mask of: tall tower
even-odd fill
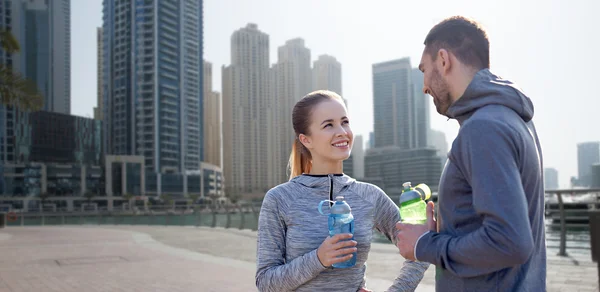
[[[337,61],[335,57],[328,55],[320,55],[317,60],[313,62],[313,90],[329,90],[337,93],[342,96],[342,78],[341,63]]]
[[[422,92],[423,84],[423,74],[417,69],[412,68],[409,57],[373,65],[373,88],[374,110],[374,125],[375,147],[396,146],[405,149],[423,148],[428,146],[427,137],[430,131],[429,118],[429,102]]]
[[[204,61],[204,120],[203,124],[204,130],[204,161],[211,164],[221,167],[221,119],[221,104],[220,93],[212,91],[212,63]]]
[[[144,155],[146,172],[157,173],[182,173],[187,170],[199,170],[203,154],[203,63],[203,16],[202,0],[162,1],[103,0],[103,87],[104,101],[103,112],[106,153],[117,155]],[[160,186],[161,180],[158,174],[156,183]]]
[[[20,51],[12,56],[12,65],[15,71],[22,73],[26,78],[34,82],[44,98],[44,110],[59,113],[70,114],[70,59],[71,55],[70,20],[70,0],[16,0],[12,1],[4,1],[0,4],[2,19],[1,28],[9,28],[20,44]]]
[[[286,170],[293,141],[295,136],[291,121],[293,107],[297,101],[307,94],[311,92],[312,88],[311,53],[309,49],[305,47],[304,39],[299,38],[289,40],[282,46],[278,47],[278,62],[273,67],[275,74],[274,84],[275,88],[274,102],[279,108],[276,123],[275,144],[279,149],[274,150],[278,153],[275,171],[279,174],[278,181],[281,182],[285,181],[288,176]]]
[[[103,68],[103,31],[100,26],[97,30],[97,105],[94,109],[94,119],[102,120],[103,106],[103,88],[102,84]]]
[[[270,94],[269,85],[270,76],[269,65],[269,36],[259,30],[256,24],[250,24],[234,32],[231,38],[231,65],[222,68],[223,124],[223,168],[225,179],[225,193],[230,196],[250,196],[264,194],[272,185],[269,181],[269,173],[273,173],[269,161],[272,157],[269,150],[274,146],[269,139],[273,136],[272,121],[274,121],[273,113],[276,109],[273,104],[269,103]]]

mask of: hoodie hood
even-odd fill
[[[305,187],[311,188],[318,192],[325,192],[328,194],[332,192],[334,200],[336,195],[347,188],[355,182],[356,180],[344,174],[315,175],[303,174],[298,176],[294,177],[290,182],[299,184]]]
[[[469,117],[475,110],[488,105],[501,105],[509,108],[516,112],[525,122],[529,122],[533,118],[534,110],[533,104],[529,98],[512,82],[501,78],[492,73],[489,69],[484,69],[477,72],[470,84],[469,84],[462,97],[449,107],[447,114],[448,118],[456,119],[461,123]]]

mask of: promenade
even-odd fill
[[[152,226],[58,226],[54,227],[10,227],[0,230],[0,292],[43,291],[99,291],[256,291],[254,280],[256,248],[256,233],[252,231],[202,227]],[[598,273],[595,265],[588,257],[562,258],[550,254],[548,261],[548,291],[598,291]],[[376,291],[383,291],[397,275],[402,260],[393,245],[373,243],[368,263],[367,288]],[[434,268],[430,267],[417,291],[434,291]]]

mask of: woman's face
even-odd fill
[[[350,155],[353,142],[353,135],[350,126],[345,105],[340,101],[336,99],[331,99],[322,102],[315,106],[312,112],[309,130],[310,134],[306,135],[302,134],[299,136],[300,140],[311,153],[313,164],[320,161],[327,162],[336,162],[346,160]]]

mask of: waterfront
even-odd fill
[[[8,226],[71,225],[135,225],[183,226],[226,227],[233,229],[243,229],[256,230],[258,221],[255,214],[248,209],[243,212],[227,212],[221,211],[213,213],[205,209],[203,212],[181,211],[165,214],[165,212],[136,214],[130,213],[104,213],[100,212],[94,213],[33,213],[19,214],[15,222],[8,222]],[[590,257],[590,242],[589,227],[578,225],[567,228],[567,253]],[[559,248],[560,228],[549,219],[546,222],[547,244],[549,254],[557,254]],[[383,243],[390,243],[386,238],[375,231],[374,242]]]

